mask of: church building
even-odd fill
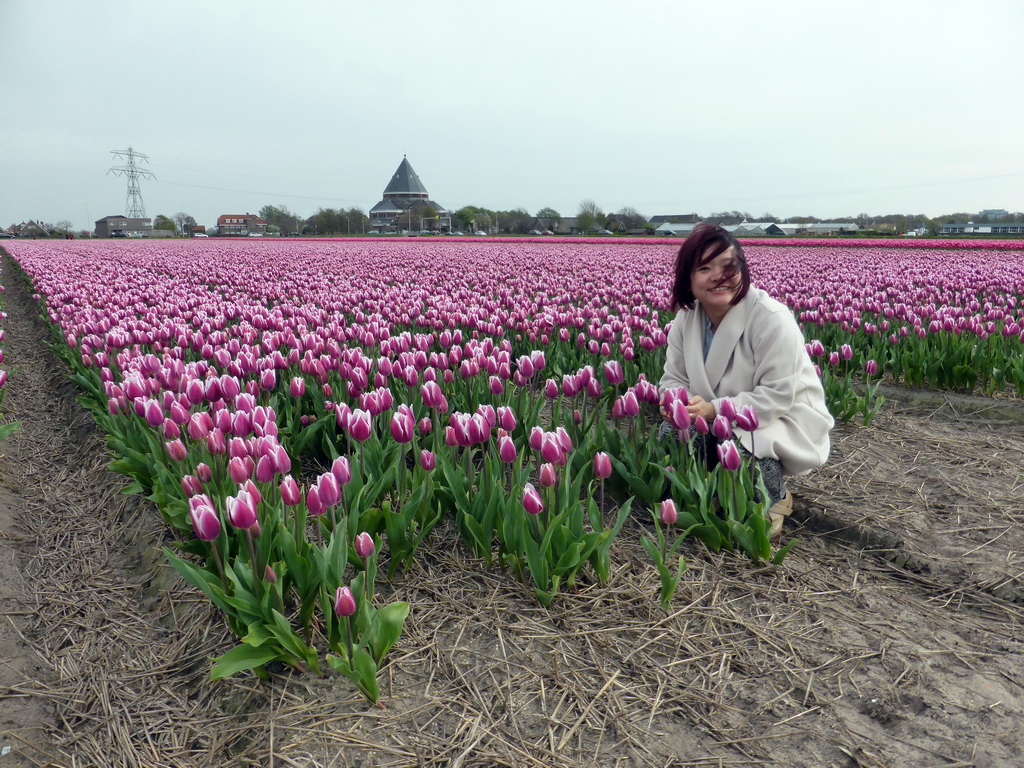
[[[450,213],[440,205],[430,199],[426,189],[409,163],[405,156],[384,191],[383,199],[371,208],[369,214],[371,226],[381,232],[398,230],[413,231],[425,230],[442,231],[450,230],[451,222]]]

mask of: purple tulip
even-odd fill
[[[749,405],[743,405],[740,409],[736,416],[736,424],[745,431],[750,432],[754,432],[759,427],[759,420],[755,409]]]
[[[742,460],[736,445],[733,441],[729,440],[718,444],[717,448],[719,460],[723,467],[727,470],[734,471],[740,468]]]
[[[870,359],[865,364],[865,371],[868,376],[872,376],[876,375],[878,369],[876,360]]]
[[[538,471],[539,482],[541,486],[546,487],[554,486],[558,481],[557,469],[553,463],[546,463],[541,465]]]
[[[373,555],[375,548],[374,540],[368,532],[362,532],[355,538],[355,549],[358,556],[365,559]]]
[[[603,368],[605,377],[610,385],[619,385],[624,379],[624,373],[620,363],[614,360],[604,362]]]
[[[422,468],[427,472],[434,470],[436,463],[434,452],[427,450],[422,450],[420,453],[420,463]]]
[[[513,440],[507,436],[502,436],[498,438],[498,454],[501,461],[507,463],[513,463],[517,457],[517,451]]]
[[[730,398],[725,398],[721,400],[717,410],[718,415],[723,417],[731,424],[734,420],[735,422],[736,410],[734,402]]]
[[[720,413],[713,421],[711,427],[712,434],[720,441],[728,441],[732,436],[732,431],[729,419]]]
[[[390,429],[392,437],[395,441],[403,444],[411,442],[415,424],[414,419],[410,414],[397,412],[393,414],[390,424]]]
[[[225,502],[228,520],[236,528],[242,530],[252,529],[258,522],[255,503],[251,495],[246,490],[241,490],[234,496],[228,496]]]
[[[188,450],[180,439],[176,439],[165,443],[165,447],[169,457],[173,461],[178,462],[183,461],[188,457]]]
[[[348,425],[350,437],[359,442],[365,442],[370,436],[372,431],[371,416],[369,412],[361,409],[354,409],[351,414]]]
[[[351,616],[356,613],[357,608],[355,599],[353,594],[348,586],[342,586],[337,588],[334,603],[334,611],[339,618],[343,618]]]
[[[228,463],[229,476],[234,483],[238,485],[242,484],[251,477],[252,467],[246,460],[252,461],[247,457],[237,456],[230,459]]]
[[[196,507],[191,510],[191,519],[196,536],[201,540],[206,541],[213,541],[220,535],[222,526],[219,517],[214,509],[211,505],[203,504]]]
[[[300,398],[305,394],[306,384],[305,379],[299,375],[291,379],[289,390],[291,397],[296,398]]]
[[[669,408],[670,419],[673,425],[677,430],[683,431],[688,430],[691,425],[691,417],[683,401],[679,399],[673,399]]]
[[[280,485],[280,492],[283,502],[286,506],[293,507],[298,505],[301,501],[301,492],[297,482],[293,476],[287,475],[282,481]]]
[[[604,452],[596,452],[594,458],[594,473],[595,477],[603,479],[610,477],[612,473],[612,466],[610,456]]]
[[[351,472],[350,463],[347,457],[341,456],[332,461],[331,471],[339,485],[347,485],[351,480]]]
[[[337,504],[340,500],[340,487],[337,478],[330,471],[319,476],[316,484],[316,488],[320,502],[325,508],[329,508]]]
[[[526,512],[532,515],[536,515],[543,511],[543,502],[538,492],[531,483],[526,483],[524,487],[523,500],[523,505]]]
[[[842,360],[847,361],[851,360],[853,356],[853,352],[852,347],[848,344],[842,344],[839,351],[840,356]]]
[[[499,406],[496,410],[496,416],[497,426],[510,432],[516,429],[517,422],[514,410],[506,406]]]

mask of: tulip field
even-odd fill
[[[280,663],[302,672],[343,674],[372,703],[380,700],[379,673],[415,605],[383,600],[377,577],[401,578],[438,525],[450,522],[482,568],[501,569],[544,608],[583,584],[605,584],[614,568],[615,544],[631,514],[646,521],[642,541],[662,588],[649,599],[667,612],[687,567],[679,546],[687,538],[760,564],[782,563],[795,538],[778,548],[768,538],[762,478],[737,450],[737,435],[757,428],[757,414],[747,409],[724,413],[714,424],[691,424],[683,407],[686,391],[658,389],[671,322],[669,287],[677,242],[480,241],[416,240],[401,241],[329,240],[317,241],[13,242],[5,246],[27,277],[61,355],[116,457],[112,467],[156,505],[177,539],[165,554],[178,573],[223,612],[239,643],[212,664],[215,679]],[[790,306],[800,323],[837,423],[869,424],[880,410],[881,384],[1005,397],[1024,395],[1024,250],[998,242],[937,249],[915,241],[764,242],[745,245],[753,283]],[[718,442],[710,470],[700,443],[686,439],[691,426]],[[678,439],[657,439],[664,407]]]

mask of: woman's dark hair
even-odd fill
[[[709,262],[730,248],[734,249],[737,258],[734,271],[725,275],[726,279],[732,280],[737,271],[740,276],[740,287],[730,305],[738,304],[746,295],[750,286],[749,271],[742,248],[737,240],[722,227],[701,223],[696,226],[681,246],[676,261],[674,282],[672,292],[672,309],[676,312],[679,308],[693,309],[695,302],[691,284],[692,274],[695,269]]]

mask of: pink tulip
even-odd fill
[[[870,359],[865,364],[865,371],[868,376],[872,376],[876,375],[878,369],[876,360]]]
[[[723,417],[731,424],[734,420],[735,422],[736,410],[734,402],[730,398],[725,398],[720,401],[720,404],[717,410],[719,416]]]
[[[298,505],[301,501],[301,492],[297,482],[293,476],[287,475],[282,481],[280,485],[280,492],[283,502],[286,506],[293,507]]]
[[[624,416],[632,418],[639,415],[639,402],[636,393],[632,390],[626,392],[621,399],[623,404],[622,408]]]
[[[596,452],[594,458],[594,473],[595,477],[603,479],[610,477],[612,473],[612,466],[610,456],[604,452]]]
[[[334,611],[339,618],[343,618],[351,616],[356,613],[357,608],[355,599],[353,594],[348,586],[342,586],[337,588],[334,603]]]
[[[247,491],[241,490],[234,496],[228,496],[225,502],[228,520],[236,528],[242,530],[252,529],[258,522],[255,502]]]
[[[610,385],[619,385],[624,379],[624,373],[620,363],[615,360],[605,362],[603,366],[605,378]]]
[[[230,478],[235,484],[240,485],[251,477],[252,468],[246,460],[250,457],[237,456],[230,459],[228,463],[228,469]]]
[[[514,431],[517,425],[517,422],[514,410],[506,406],[499,406],[496,410],[496,421],[498,426],[509,432]]]
[[[498,438],[498,454],[501,461],[507,463],[511,463],[515,461],[517,457],[517,451],[513,440],[507,436],[503,436]]]
[[[368,532],[362,532],[355,538],[355,549],[358,556],[365,559],[373,555],[375,548],[374,540]]]
[[[190,498],[202,492],[202,485],[198,478],[193,475],[184,475],[180,482],[185,495]]]
[[[173,461],[178,462],[183,461],[188,457],[188,450],[180,439],[176,439],[165,443],[165,447],[169,457]]]
[[[393,414],[390,424],[390,429],[392,437],[396,442],[403,443],[408,443],[412,440],[415,423],[413,417],[409,414],[397,412]]]
[[[340,486],[348,484],[351,480],[351,472],[350,463],[347,457],[341,456],[332,461],[331,472],[334,476]]]
[[[543,502],[539,494],[535,488],[531,483],[526,483],[524,487],[523,504],[525,511],[529,514],[536,515],[543,511]]]
[[[733,441],[729,440],[718,444],[717,449],[719,460],[722,465],[726,470],[733,471],[739,469],[742,463],[742,460],[736,445]]]
[[[420,463],[422,468],[426,471],[432,471],[435,467],[436,462],[434,452],[427,450],[422,450],[420,453]]]
[[[319,476],[315,487],[318,494],[320,503],[327,509],[337,504],[340,500],[340,487],[337,479],[330,471]]]
[[[369,412],[361,409],[354,409],[351,414],[348,425],[350,437],[359,442],[364,442],[369,439],[372,431],[371,416]]]
[[[529,435],[528,443],[531,448],[536,451],[540,450],[542,445],[543,439],[545,433],[543,429],[537,425],[531,428]]]
[[[201,540],[206,541],[213,541],[218,538],[221,532],[221,523],[219,517],[211,505],[202,504],[191,511],[191,519],[196,536]]]
[[[557,469],[553,463],[546,463],[541,465],[538,472],[539,482],[541,486],[546,487],[554,486],[558,481]]]
[[[660,504],[660,519],[663,524],[668,525],[672,525],[676,523],[678,519],[678,514],[674,499],[665,499]]]
[[[847,361],[851,360],[853,356],[853,352],[851,346],[848,344],[842,344],[839,351],[840,356],[842,360]]]
[[[289,390],[291,397],[296,398],[300,398],[305,394],[306,384],[305,379],[299,375],[291,379]]]
[[[714,420],[711,426],[711,433],[720,441],[728,441],[732,436],[732,430],[730,424],[730,420],[720,413]]]
[[[747,432],[754,432],[759,427],[759,419],[756,411],[751,405],[743,405],[740,409],[736,416],[736,424],[742,429]]]
[[[691,425],[691,418],[683,401],[679,399],[673,399],[669,408],[670,419],[674,427],[678,430],[683,431],[688,430]]]

